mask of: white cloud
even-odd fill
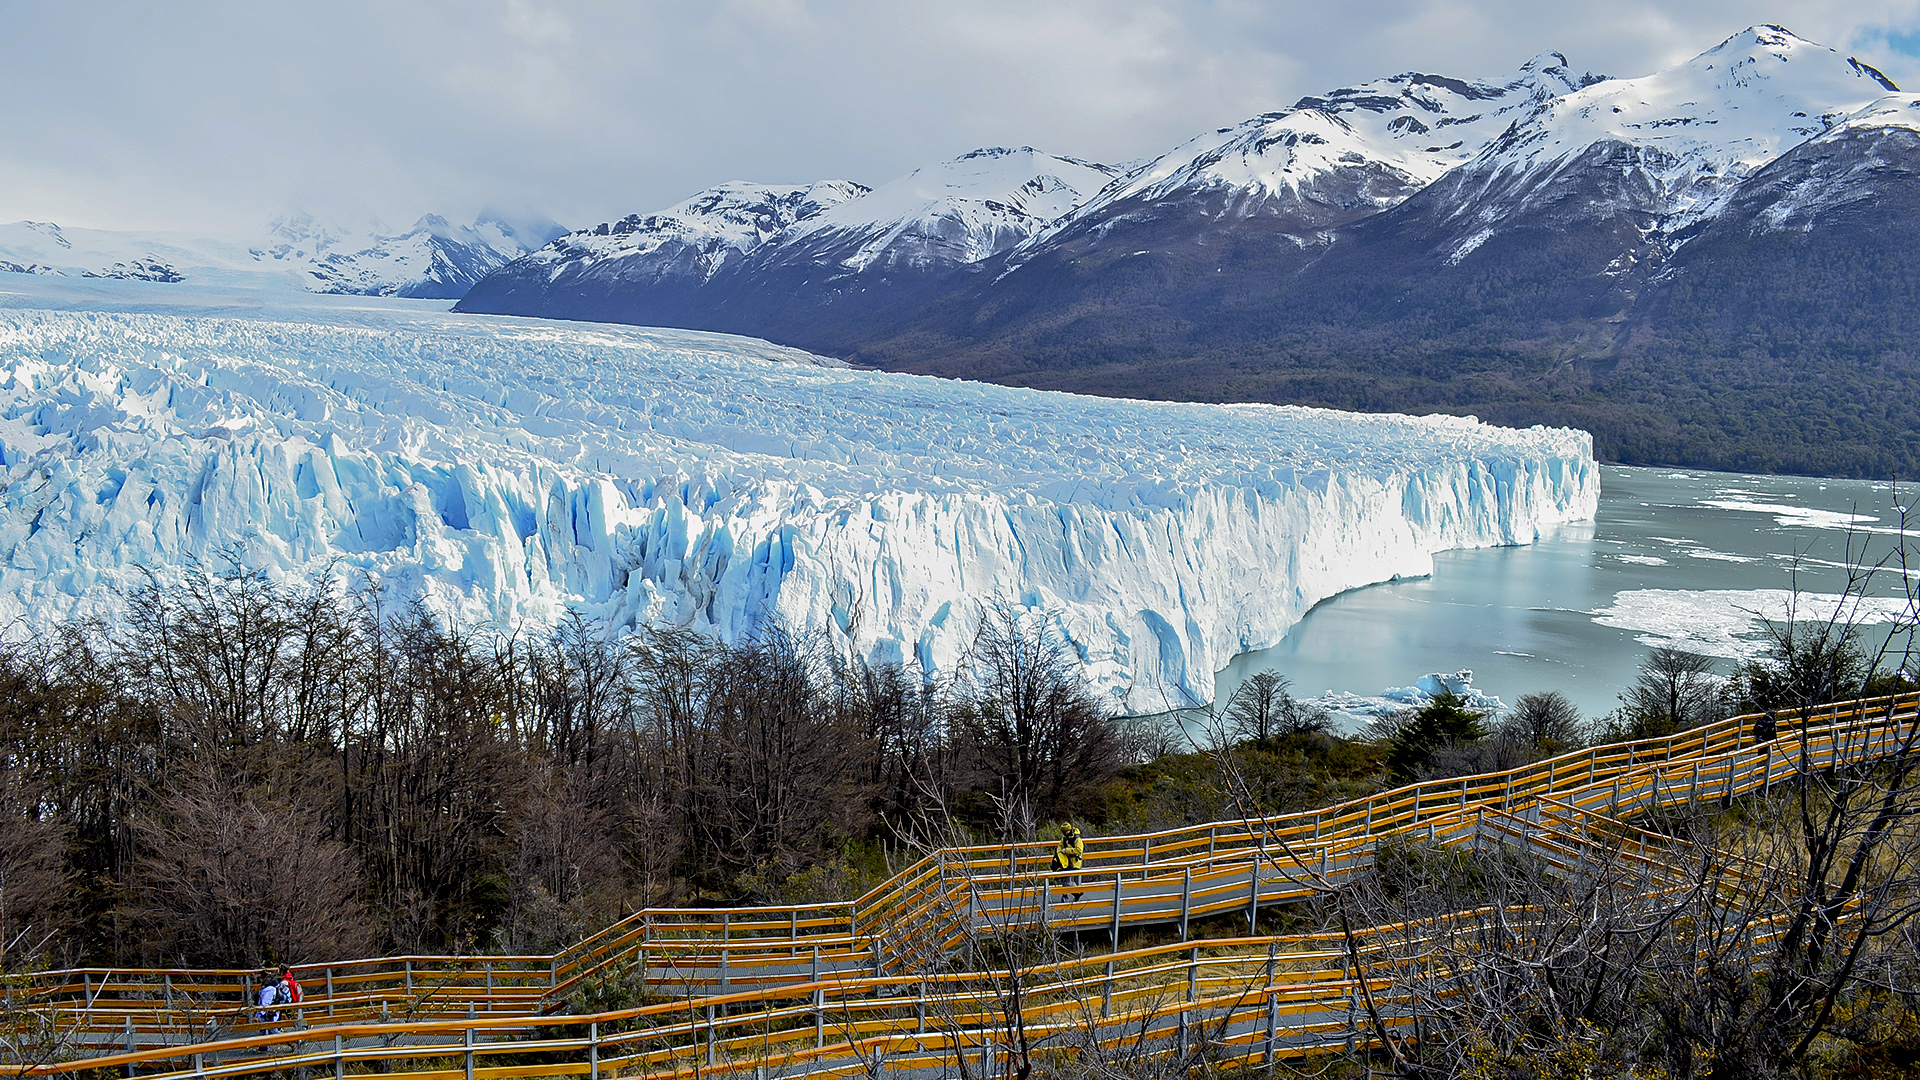
[[[572,40],[572,23],[560,11],[541,7],[526,0],[507,0],[506,9],[502,24],[508,33],[530,46],[563,45]]]
[[[586,223],[663,206],[715,181],[744,178],[794,182],[839,175],[873,184],[984,144],[1023,144],[1111,162],[1155,154],[1191,136],[1335,87],[1412,69],[1468,77],[1503,75],[1540,51],[1561,50],[1581,69],[1633,76],[1679,61],[1756,22],[1772,21],[1881,65],[1896,81],[1920,82],[1920,61],[1892,46],[1920,30],[1920,0],[1784,0],[1761,7],[1746,0],[1545,5],[1526,0],[1356,0],[1342,4],[1229,0],[979,0],[954,6],[877,0],[736,0],[680,5],[511,0],[164,5],[16,0],[0,8],[0,146],[0,219],[49,218],[74,225],[247,229],[289,205],[402,222],[428,210],[462,215],[491,204]]]

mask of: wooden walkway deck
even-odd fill
[[[1354,1023],[1362,988],[1342,943],[1311,936],[1186,940],[1193,920],[1244,912],[1250,934],[1262,908],[1311,898],[1370,866],[1381,838],[1414,835],[1442,844],[1516,847],[1568,876],[1617,860],[1636,860],[1657,880],[1670,839],[1628,824],[1658,808],[1763,790],[1801,771],[1913,751],[1920,735],[1914,695],[1835,705],[1783,724],[1775,739],[1755,742],[1752,717],[1734,718],[1674,736],[1595,748],[1506,772],[1412,785],[1312,812],[1087,841],[1087,867],[1072,886],[1047,869],[1048,843],[934,851],[859,899],[831,904],[640,911],[554,956],[390,957],[296,968],[308,997],[269,1035],[247,1019],[251,972],[82,968],[1,979],[11,1015],[32,1018],[43,1041],[71,1060],[0,1064],[0,1075],[41,1075],[107,1067],[166,1077],[247,1076],[297,1069],[338,1076],[374,1070],[415,1077],[753,1075],[757,1077],[870,1075],[882,1060],[888,1073],[953,1076],[956,1054],[978,1067],[997,1053],[992,984],[1010,973],[948,970],[944,960],[973,936],[1021,930],[1120,938],[1128,927],[1167,926],[1181,940],[1169,945],[1088,955],[1020,974],[1031,1028],[1089,1030],[1105,1041],[1156,1039],[1174,1048],[1203,1033],[1220,1056],[1253,1060],[1331,1049],[1365,1038]],[[556,1014],[578,987],[617,970],[672,1001],[586,1017]],[[1362,931],[1364,950],[1393,927]]]

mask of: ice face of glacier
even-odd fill
[[[77,614],[114,617],[126,589],[231,548],[270,573],[298,579],[326,569],[427,601],[464,626],[536,631],[577,607],[616,631],[651,623],[683,624],[736,640],[772,620],[832,634],[865,656],[951,670],[970,640],[977,604],[999,600],[1052,613],[1097,687],[1136,711],[1202,701],[1233,654],[1274,644],[1316,601],[1357,585],[1430,571],[1432,553],[1456,547],[1530,542],[1542,526],[1592,515],[1599,481],[1586,433],[1557,429],[1505,430],[1466,419],[1110,400],[858,370],[755,340],[709,334],[456,315],[401,301],[188,302],[158,286],[107,282],[85,297],[0,295],[0,449],[8,479],[0,521],[0,619],[35,626]]]

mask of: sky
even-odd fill
[[[1195,136],[1333,88],[1413,70],[1465,78],[1503,77],[1540,52],[1561,51],[1575,69],[1631,78],[1681,62],[1754,23],[1774,23],[1876,65],[1902,86],[1920,90],[1920,0],[1710,0],[1541,3],[1537,0],[1010,0],[689,0],[679,3],[542,0],[331,0],[174,3],[5,0],[0,14],[0,223],[28,219],[84,227],[252,236],[276,215],[300,211],[343,224],[403,226],[429,211],[463,222],[486,210],[520,218],[543,215],[576,227],[659,209],[728,179],[799,183],[838,177],[873,185],[981,146],[1022,146],[1111,163],[1149,158]]]

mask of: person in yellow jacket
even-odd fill
[[[1053,870],[1058,871],[1070,871],[1075,872],[1072,876],[1060,879],[1063,885],[1076,887],[1081,884],[1081,879],[1077,872],[1082,869],[1084,857],[1084,841],[1078,829],[1070,822],[1062,822],[1060,826],[1060,838],[1053,859]],[[1076,890],[1071,898],[1077,903],[1085,893]]]

